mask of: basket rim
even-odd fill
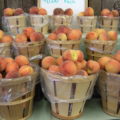
[[[25,14],[24,12],[24,14],[13,16],[3,16],[3,18],[9,18],[7,19],[17,18],[26,17]]]

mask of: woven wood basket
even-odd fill
[[[118,31],[119,26],[119,22],[120,18],[118,17],[108,17],[100,16],[99,19],[99,24],[100,28],[102,28],[108,31],[112,30],[117,31]]]
[[[80,28],[81,32],[86,33],[91,31],[95,29],[97,24],[97,17],[95,16],[88,16],[90,17],[86,16],[77,16],[77,21]]]
[[[57,57],[61,56],[64,52],[65,51],[69,49],[73,49],[78,50],[80,49],[80,40],[73,40],[65,41],[55,40],[57,41],[53,40],[47,40],[47,44],[49,51],[50,55],[56,57]]]
[[[53,31],[58,28],[58,27],[62,25],[70,27],[70,26],[72,23],[73,17],[72,16],[62,15],[54,15],[56,16],[51,16],[51,27]]]
[[[49,18],[46,14],[46,16],[38,15],[29,15],[30,21],[31,26],[38,32],[40,32],[44,34],[47,34],[48,32],[49,24],[48,26]]]
[[[107,41],[93,40],[86,40],[85,42],[86,46],[86,50],[88,58],[89,59],[97,60],[102,57],[105,56],[112,56],[112,53],[115,47],[116,43],[115,41]]]
[[[71,120],[77,118],[78,118],[82,115],[85,103],[88,98],[88,96],[90,96],[92,95],[94,86],[96,81],[97,75],[93,75],[86,77],[79,76],[69,77],[63,77],[59,75],[57,75],[50,73],[47,71],[42,69],[41,71],[42,73],[43,79],[44,77],[43,83],[44,87],[42,88],[45,90],[43,90],[46,95],[50,101],[51,102],[51,106],[52,114],[56,117],[60,119]]]
[[[3,28],[5,31],[13,35],[15,35],[21,33],[22,33],[23,29],[27,26],[26,17],[25,15],[21,15],[17,16],[5,17],[4,16],[2,20]]]
[[[104,72],[106,71],[101,71],[100,77],[99,80],[99,84],[100,92],[102,99],[102,105],[104,112],[110,115],[115,117],[119,117],[120,119],[120,75],[118,74],[113,74]]]

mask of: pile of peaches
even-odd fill
[[[17,16],[23,14],[24,14],[24,12],[22,8],[12,9],[14,8],[6,8],[5,10],[4,8],[3,15],[6,16]]]
[[[118,35],[116,31],[107,31],[103,29],[96,29],[92,31],[87,33],[86,36],[86,40],[99,40],[112,41],[116,41],[118,37]]]
[[[85,11],[79,13],[78,16],[94,16],[94,9],[90,7],[89,7],[85,9]]]
[[[9,58],[0,57],[0,78],[4,78],[8,79],[21,77],[33,74],[34,72],[34,70],[32,66],[31,67],[29,60],[24,56],[20,55],[15,58],[16,59],[11,58],[7,57]]]
[[[39,32],[35,32],[35,31],[32,27],[28,27],[24,29],[23,32],[23,33],[16,35],[15,43],[16,42],[17,43],[21,43],[34,42],[38,42],[44,40],[44,35],[43,34]]]
[[[86,76],[97,73],[100,71],[100,66],[98,62],[92,60],[86,61],[84,58],[84,53],[83,55],[82,51],[78,50],[68,50],[64,52],[63,56],[59,57],[60,58],[55,58],[51,56],[48,56],[43,59],[41,65],[42,63],[42,68],[45,69],[54,74],[57,74],[65,76],[72,76],[77,75]]]
[[[73,10],[70,8],[69,8],[65,10],[64,10],[61,8],[55,8],[53,12],[53,15],[63,15],[72,16],[73,14]]]
[[[67,41],[72,40],[80,40],[82,37],[82,32],[78,29],[72,29],[68,27],[64,26],[61,26],[57,28],[53,33],[49,34],[48,39],[51,40],[57,40],[64,41],[69,40]]]
[[[99,59],[98,61],[102,70],[104,70],[109,73],[113,73],[116,74],[120,73],[120,51],[119,51],[111,57],[109,57],[105,56]]]
[[[109,9],[103,9],[101,12],[101,16],[114,17],[119,17],[119,13],[118,10],[114,10],[110,11]]]
[[[39,8],[34,6],[29,9],[29,14],[38,15],[47,15],[47,10],[43,8]]]

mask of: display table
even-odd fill
[[[94,99],[90,100],[86,103],[83,116],[80,118],[75,120],[120,120],[120,118],[118,118],[112,117],[103,112],[100,104],[100,99]],[[49,103],[45,100],[43,100],[39,102],[35,102],[33,110],[33,114],[29,120],[58,120],[58,119],[52,116],[50,111],[50,107]]]

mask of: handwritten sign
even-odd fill
[[[68,8],[72,8],[74,12],[74,15],[77,15],[79,12],[84,11],[85,8],[88,0],[38,0],[40,1],[39,4],[41,5],[37,5],[44,8],[48,11],[49,16],[50,14],[51,16],[53,14],[53,10],[56,8],[63,8],[64,10]]]

